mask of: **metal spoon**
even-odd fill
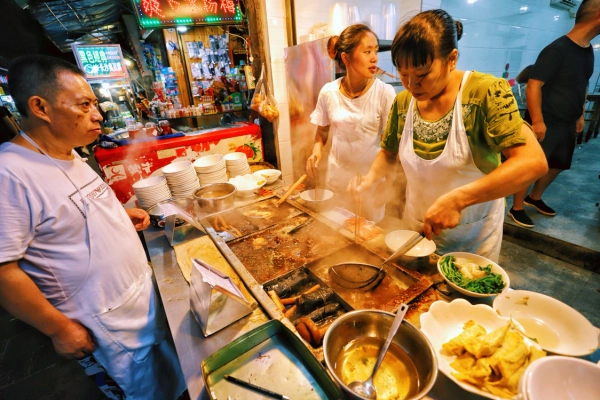
[[[377,397],[376,390],[373,384],[373,379],[385,356],[393,338],[401,324],[408,309],[407,305],[403,303],[398,310],[390,328],[387,338],[383,346],[380,350],[378,358],[374,366],[371,376],[365,381],[354,381],[348,385],[351,390],[364,397],[371,399],[376,399]]]

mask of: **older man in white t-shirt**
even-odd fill
[[[93,142],[100,133],[100,116],[95,95],[77,67],[59,59],[43,56],[27,56],[14,61],[9,68],[11,93],[22,116],[22,133],[10,142],[0,145],[0,211],[0,304],[12,314],[49,336],[59,354],[69,358],[85,359],[84,366],[88,365],[92,356],[113,380],[101,387],[109,398],[148,399],[174,399],[185,390],[182,374],[173,346],[166,339],[166,322],[164,312],[152,284],[152,274],[136,230],[145,229],[150,221],[147,213],[139,209],[124,210],[110,189],[73,149]]]

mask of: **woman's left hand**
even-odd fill
[[[424,219],[424,234],[428,240],[432,240],[434,235],[440,235],[444,229],[450,229],[455,227],[459,224],[462,208],[462,207],[447,194],[437,199],[429,208],[426,213]]]
[[[126,208],[125,210],[134,225],[135,229],[139,231],[146,229],[150,223],[150,218],[148,214],[145,210],[138,208]]]

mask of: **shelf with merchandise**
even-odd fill
[[[230,110],[226,111],[222,111],[211,113],[206,113],[201,115],[193,116],[189,116],[167,117],[148,117],[152,120],[178,120],[194,118],[195,119],[202,119],[202,118],[211,116],[216,115],[221,115],[229,113],[239,114],[243,114],[243,113],[248,110]]]

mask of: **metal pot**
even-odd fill
[[[386,338],[395,314],[378,310],[357,310],[345,314],[335,320],[325,334],[323,345],[324,358],[327,366],[334,378],[346,393],[348,398],[355,399],[365,399],[355,393],[340,379],[335,370],[335,364],[338,357],[345,349],[346,345],[355,339],[368,336],[382,338]],[[431,344],[425,335],[408,321],[404,320],[394,337],[392,342],[405,351],[416,367],[418,378],[418,392],[409,398],[411,400],[423,398],[432,388],[436,380],[438,371],[436,355]]]
[[[215,183],[204,187],[195,192],[194,196],[202,212],[213,213],[223,211],[233,207],[236,190],[235,186],[229,183]]]

